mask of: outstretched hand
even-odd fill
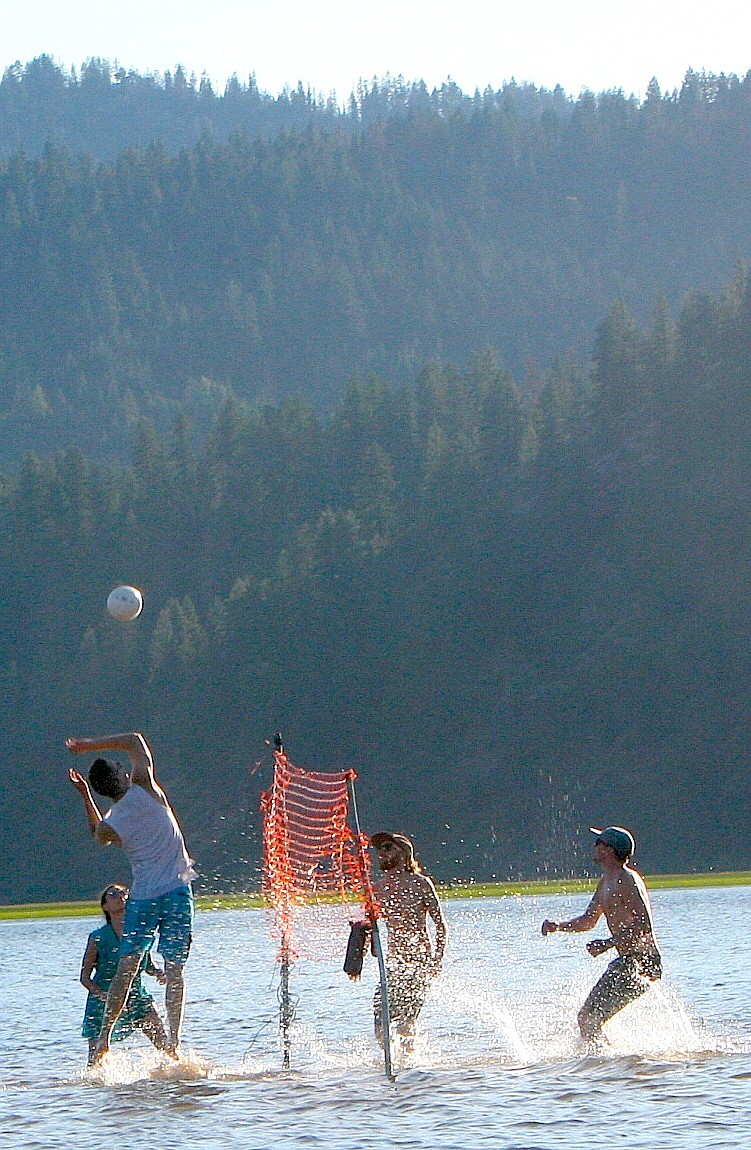
[[[84,753],[91,749],[92,740],[87,738],[75,737],[69,737],[65,739],[65,745],[72,753]]]
[[[557,924],[553,921],[545,919],[542,924],[541,931],[542,935],[547,937],[547,934],[556,932],[558,928]]]
[[[68,774],[69,779],[72,785],[83,795],[88,794],[89,790],[88,782],[79,772],[72,768],[70,768]]]

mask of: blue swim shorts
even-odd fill
[[[119,953],[121,957],[126,954],[145,953],[152,947],[157,931],[159,935],[158,951],[166,961],[184,965],[188,957],[192,941],[194,906],[192,890],[188,884],[153,899],[127,900]]]

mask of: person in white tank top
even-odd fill
[[[127,855],[134,875],[124,924],[119,963],[108,993],[102,1027],[93,1055],[93,1063],[99,1062],[109,1050],[112,1030],[122,1012],[144,953],[151,948],[158,931],[160,952],[164,957],[166,978],[165,1003],[170,1032],[169,1053],[177,1059],[184,1008],[184,968],[192,940],[193,902],[190,884],[195,875],[178,822],[165,793],[156,780],[151,750],[144,736],[137,731],[98,738],[68,738],[65,745],[75,754],[118,750],[127,753],[129,766],[99,757],[92,765],[87,779],[71,767],[68,778],[82,796],[90,830],[99,844],[119,846]],[[91,791],[112,800],[112,807],[102,815]]]

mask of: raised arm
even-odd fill
[[[66,739],[66,745],[74,754],[95,753],[110,750],[124,751],[128,756],[132,767],[131,780],[139,785],[155,792],[159,789],[155,779],[153,759],[151,750],[144,736],[137,732],[129,732],[119,734],[93,738],[73,737]]]
[[[102,815],[94,799],[87,781],[79,772],[72,768],[68,772],[69,779],[74,788],[78,791],[83,800],[89,828],[96,841],[103,845],[120,845],[120,839],[116,831],[110,827],[108,823],[102,819]]]

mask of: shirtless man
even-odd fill
[[[123,1010],[144,955],[150,951],[158,930],[160,952],[164,958],[166,981],[165,1001],[169,1030],[168,1052],[177,1059],[184,1004],[183,970],[192,943],[193,899],[190,883],[195,876],[180,828],[165,793],[156,780],[151,749],[142,734],[134,732],[98,738],[68,738],[65,745],[75,754],[106,751],[125,751],[131,766],[102,758],[95,759],[86,778],[71,767],[68,778],[82,796],[91,834],[99,844],[119,846],[127,855],[134,876],[124,918],[119,961],[108,992],[100,1034],[92,1053],[92,1064],[100,1061],[109,1050],[112,1030]],[[92,790],[112,801],[112,806],[103,816],[92,795]]]
[[[612,826],[602,830],[591,828],[596,837],[594,856],[603,873],[589,906],[579,917],[563,922],[544,921],[541,928],[544,936],[554,932],[579,932],[591,929],[604,914],[612,937],[594,940],[587,944],[588,953],[595,958],[613,947],[618,953],[590,993],[577,1016],[583,1039],[594,1044],[602,1040],[602,1025],[626,1005],[646,992],[652,983],[661,977],[661,957],[655,942],[649,897],[642,877],[628,863],[635,849],[634,838],[625,828]]]
[[[405,835],[382,832],[371,836],[371,844],[377,850],[379,867],[384,877],[375,884],[375,895],[386,922],[388,933],[388,952],[386,964],[390,1016],[406,1050],[412,1048],[418,1015],[423,1007],[429,983],[440,971],[447,938],[446,922],[432,881],[422,874],[415,859],[413,845]],[[374,998],[375,1030],[379,1042],[383,1045],[383,1031],[380,986]],[[428,915],[435,925],[435,947],[433,951],[427,925]]]

